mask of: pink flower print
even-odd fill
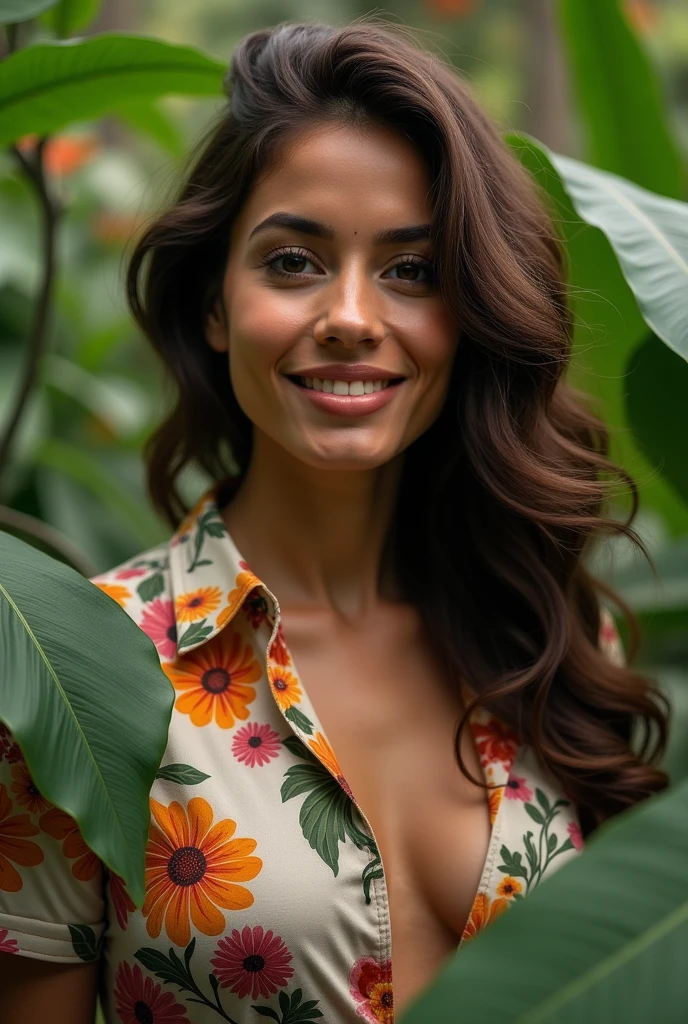
[[[126,580],[139,577],[145,575],[148,570],[144,568],[128,568],[120,571],[116,573],[115,578],[121,580]]]
[[[532,799],[533,793],[531,789],[526,785],[526,780],[512,773],[508,779],[505,789],[504,794],[507,799],[514,800],[520,800],[524,802],[528,802]]]
[[[281,742],[278,733],[271,729],[268,724],[260,725],[252,722],[241,728],[235,735],[232,744],[232,751],[237,760],[245,763],[250,767],[261,766],[267,763],[273,758],[277,757],[281,749]]]
[[[19,951],[17,940],[13,939],[7,939],[8,930],[0,927],[0,952],[13,953],[18,953]]]
[[[583,849],[584,843],[583,837],[580,825],[576,822],[570,822],[567,828],[569,835],[569,837],[575,849],[580,852]]]
[[[261,926],[244,926],[240,934],[237,929],[220,940],[211,963],[215,968],[215,973],[221,987],[227,987],[240,998],[248,996],[255,1000],[259,995],[266,999],[288,983],[295,971],[289,966],[292,956],[282,939],[269,930],[265,933]]]
[[[391,965],[391,960],[379,962],[367,956],[356,961],[351,970],[349,980],[349,991],[357,1004],[356,1013],[370,1024],[393,1024],[394,1016]]]
[[[141,620],[140,627],[150,638],[154,643],[160,655],[166,658],[172,658],[176,655],[177,635],[173,601],[165,601],[158,598],[145,608]]]

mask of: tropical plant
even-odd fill
[[[152,415],[140,377],[154,388],[151,368],[137,349],[133,367],[117,354],[132,339],[131,324],[120,310],[94,330],[88,305],[103,302],[102,286],[92,267],[114,259],[112,241],[125,240],[138,223],[140,208],[124,216],[102,208],[108,185],[89,171],[87,154],[100,144],[95,135],[71,130],[82,121],[113,117],[155,140],[176,157],[182,152],[179,133],[155,100],[174,93],[218,97],[226,65],[197,50],[142,36],[111,34],[72,40],[97,12],[99,0],[0,0],[0,23],[6,26],[7,54],[0,63],[0,142],[8,149],[0,168],[0,217],[8,247],[0,245],[0,406],[9,409],[0,433],[0,525],[87,574],[162,538],[165,527],[146,509],[138,455]],[[645,507],[664,524],[670,598],[657,597],[635,566],[626,566],[625,584],[651,638],[676,636],[688,617],[688,574],[678,570],[688,531],[688,482],[679,416],[688,372],[688,208],[685,204],[685,172],[649,62],[614,0],[558,0],[557,7],[578,107],[587,135],[584,162],[553,153],[532,137],[512,132],[506,139],[544,191],[566,244],[576,333],[572,379],[597,397],[613,432],[615,457],[640,479]],[[172,696],[150,644],[117,607],[73,571],[6,535],[0,541],[0,627],[3,640],[0,717],[16,734],[38,785],[56,805],[74,815],[90,845],[127,883],[137,903],[142,898],[147,792],[161,761]],[[686,789],[679,787],[603,829],[585,853],[467,947],[410,1012],[408,1020],[466,1019],[505,1022],[609,1020],[611,1000],[620,999],[625,1022],[656,1017],[648,971],[661,969],[668,1024],[688,1002],[682,971],[669,969],[686,942],[686,872],[678,852],[685,847]],[[84,691],[84,629],[99,636],[109,666],[98,678],[111,699],[108,671],[125,650],[130,678],[150,678],[151,701],[131,737],[130,755],[114,760],[110,736],[112,714],[128,721],[142,688],[122,689],[123,702],[114,709],[92,684],[89,704]],[[284,799],[321,785],[306,762],[285,782]],[[105,179],[121,181],[120,195],[134,186],[125,162],[111,156]],[[50,523],[37,516],[39,494],[49,495]],[[131,787],[137,793],[126,819],[120,794]],[[70,189],[69,174],[83,168],[82,192]],[[76,523],[83,551],[59,527]],[[78,220],[91,226],[88,244],[71,227]],[[496,962],[511,965],[496,984],[491,970]],[[29,196],[39,214],[39,240],[35,239]],[[51,436],[50,418],[60,410],[60,432]],[[38,703],[47,700],[56,713],[48,722]],[[71,734],[68,759],[58,741]]]

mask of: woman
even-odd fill
[[[1,894],[11,1024],[44,999],[65,1007],[62,1020],[90,1024],[97,972],[108,1022],[280,1021],[391,1022],[458,947],[580,850],[584,836],[607,818],[664,787],[666,777],[652,765],[662,748],[666,718],[649,683],[623,664],[613,627],[583,557],[597,533],[634,533],[601,515],[610,471],[605,430],[563,381],[572,343],[562,249],[534,186],[454,73],[396,31],[359,23],[346,28],[289,24],[246,37],[233,56],[230,103],[200,149],[179,198],[146,231],[133,253],[128,280],[132,312],[178,382],[177,404],[147,449],[151,499],[176,528],[171,540],[95,580],[152,638],[177,695],[164,765],[184,765],[153,784],[144,907],[135,909],[121,881],[97,862],[63,811],[37,804],[27,813],[16,887]],[[176,485],[180,470],[195,461],[217,482],[186,518]],[[30,780],[16,748],[14,765],[4,759],[4,813],[20,813]],[[84,936],[102,937],[102,959],[77,967]],[[631,747],[631,730],[639,724],[644,743]]]

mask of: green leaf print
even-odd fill
[[[568,806],[568,801],[559,798],[552,806],[543,792],[536,790],[536,797],[542,811],[533,804],[527,802],[524,807],[530,818],[540,826],[536,843],[532,830],[523,834],[523,841],[528,868],[523,865],[521,852],[511,851],[504,845],[500,851],[502,863],[498,865],[498,870],[510,876],[525,878],[526,892],[539,883],[552,861],[558,856],[575,848],[570,836],[560,845],[557,834],[549,831],[553,822],[559,814],[562,807]]]
[[[156,774],[155,778],[188,786],[196,785],[211,777],[210,775],[204,773],[189,765],[181,763],[173,763],[160,768]]]
[[[370,886],[374,879],[383,877],[381,859],[375,841],[358,827],[354,821],[355,805],[326,768],[316,759],[311,763],[291,766],[287,769],[281,789],[282,803],[299,795],[308,794],[301,807],[299,819],[303,834],[311,847],[331,869],[336,878],[339,870],[339,843],[345,841],[347,837],[360,849],[368,849],[373,856],[361,873],[365,902],[370,903]],[[304,756],[294,744],[288,743],[289,749],[298,756]],[[306,757],[311,761],[311,753],[300,743]]]
[[[320,764],[317,758],[297,736],[288,736],[281,741],[290,751],[294,755],[315,764]]]
[[[68,926],[74,952],[78,955],[80,959],[86,962],[90,962],[98,959],[100,942],[96,941],[95,933],[91,927],[87,925],[75,925],[69,924]]]
[[[163,592],[165,584],[163,573],[158,572],[150,577],[142,581],[137,588],[137,592],[142,601],[145,603],[152,601]]]
[[[284,713],[286,718],[298,729],[308,735],[312,735],[314,730],[313,724],[308,717],[299,710],[297,706],[292,705]]]
[[[181,650],[185,647],[204,639],[212,632],[212,627],[205,625],[206,619],[193,624],[187,629],[179,640],[177,649]]]
[[[316,1008],[319,1000],[308,1000],[302,1003],[302,989],[296,988],[290,998],[284,990],[279,993],[279,1001],[282,1017],[273,1009],[266,1006],[252,1005],[252,1009],[262,1016],[270,1018],[280,1024],[303,1024],[323,1017],[323,1012]]]
[[[226,527],[216,508],[211,508],[197,519],[195,532],[193,549],[187,571],[190,573],[200,566],[210,564],[208,560],[201,562],[200,558],[205,539],[209,537],[220,538],[227,533]]]
[[[226,1013],[219,998],[218,990],[219,984],[214,974],[209,975],[210,984],[213,991],[214,1001],[209,1000],[195,980],[191,968],[191,961],[196,941],[194,937],[184,950],[184,963],[171,946],[168,957],[152,947],[142,947],[135,952],[134,956],[144,967],[165,983],[178,985],[180,991],[191,992],[193,997],[186,1001],[203,1004],[215,1012],[229,1024],[239,1024]]]

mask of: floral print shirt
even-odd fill
[[[152,638],[176,695],[166,752],[151,792],[145,903],[136,910],[121,879],[109,871],[85,844],[72,817],[45,801],[34,785],[13,736],[0,724],[0,951],[69,964],[101,959],[101,999],[107,1024],[249,1024],[262,1018],[284,1024],[320,1021],[324,1024],[390,1024],[394,1021],[389,911],[383,867],[372,830],[356,803],[293,662],[281,628],[278,601],[247,566],[224,525],[214,489],[203,497],[168,543],[133,558],[94,580]],[[482,711],[473,715],[472,730],[489,789],[491,839],[480,883],[462,941],[467,940],[583,847],[576,811],[549,774],[503,723]],[[609,613],[603,619],[601,642],[614,659],[621,653]]]

